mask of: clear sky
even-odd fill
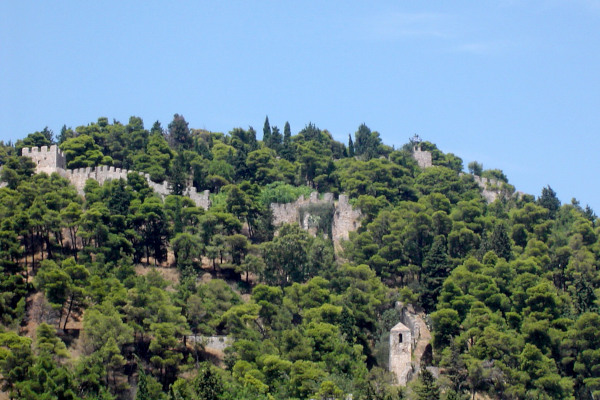
[[[311,121],[343,142],[363,122],[380,133],[386,144],[401,146],[415,133],[462,158],[465,166],[472,160],[503,170],[516,189],[539,196],[543,187],[550,184],[564,203],[574,197],[600,214],[600,158],[600,0],[389,1],[56,1],[5,1],[0,3],[0,140],[15,140],[47,126],[58,134],[63,124],[73,128],[93,122],[103,116],[126,123],[131,115],[142,117],[148,129],[158,119],[166,127],[176,113],[183,114],[191,127],[227,132],[236,127],[254,126],[260,133],[265,116],[281,128],[289,120],[294,134]]]

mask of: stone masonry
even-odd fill
[[[302,196],[294,202],[282,204],[278,203],[274,203],[270,205],[273,216],[273,225],[276,227],[286,223],[299,223],[303,229],[308,230],[309,226],[308,220],[310,216],[306,214],[303,221],[299,221],[301,207],[310,204],[320,204],[329,203],[334,205],[334,213],[332,227],[332,238],[336,250],[341,249],[341,240],[348,240],[350,231],[355,231],[360,225],[361,212],[357,209],[353,209],[349,202],[348,195],[340,195],[337,202],[334,201],[334,195],[326,192],[320,200],[317,192],[312,192],[307,200]]]
[[[119,179],[127,179],[127,175],[132,172],[137,173],[145,177],[150,187],[163,198],[171,193],[166,182],[158,183],[151,181],[149,174],[108,166],[89,167],[74,169],[66,169],[66,158],[63,152],[59,149],[57,145],[39,147],[22,148],[22,156],[30,157],[36,165],[36,173],[45,173],[49,174],[56,173],[70,181],[76,188],[78,192],[82,195],[85,184],[88,179],[94,179],[101,185],[108,180]],[[208,189],[199,194],[194,186],[188,186],[184,192],[184,195],[189,196],[198,206],[208,210],[210,204]]]
[[[432,156],[431,152],[427,151],[422,151],[420,146],[414,146],[413,149],[413,157],[417,162],[418,166],[423,169],[433,166],[432,160]]]
[[[398,384],[402,386],[406,385],[412,374],[412,365],[411,361],[412,353],[412,335],[411,331],[407,326],[400,322],[392,328],[390,332],[389,369],[395,376]]]
[[[400,322],[390,330],[389,349],[389,370],[396,376],[397,384],[404,386],[411,380],[420,369],[421,365],[421,360],[429,347],[430,349],[431,334],[421,314],[417,313],[411,305],[407,305],[397,302],[395,309],[399,311]]]
[[[476,175],[472,175],[475,181],[481,189],[482,196],[485,198],[488,203],[491,203],[500,197],[509,197],[513,195],[502,188],[502,183],[496,180],[478,176]],[[432,156],[431,152],[421,150],[420,146],[414,146],[412,156],[416,160],[419,167],[425,169],[433,166],[432,161]],[[459,174],[463,176],[463,173]]]

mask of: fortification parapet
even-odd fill
[[[66,159],[63,152],[59,149],[57,145],[52,145],[50,146],[46,146],[27,148],[23,148],[21,152],[22,156],[26,156],[32,159],[36,166],[36,173],[44,172],[51,175],[53,172],[57,172],[57,169],[66,169]]]
[[[89,167],[72,169],[66,169],[66,158],[63,152],[56,145],[27,148],[22,149],[21,154],[32,159],[36,166],[36,173],[44,172],[48,174],[57,173],[70,181],[76,188],[79,194],[83,195],[85,184],[88,179],[93,179],[102,184],[109,180],[122,178],[125,179],[130,172],[135,172],[143,176],[154,191],[162,197],[164,197],[170,194],[169,186],[166,182],[160,183],[156,183],[151,180],[149,174],[110,166]],[[201,195],[192,185],[188,190],[192,199],[197,205],[206,209],[210,207],[209,191],[205,190]]]

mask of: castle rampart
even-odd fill
[[[303,229],[309,230],[309,225],[310,213],[303,213],[301,222],[301,209],[311,204],[331,204],[333,207],[333,217],[331,230],[332,238],[337,251],[341,248],[340,240],[348,240],[350,231],[355,231],[360,225],[361,212],[351,206],[347,195],[340,195],[338,201],[335,202],[333,193],[325,193],[320,200],[317,192],[312,192],[307,200],[302,194],[295,202],[289,203],[272,203],[270,206],[273,216],[273,225],[277,227],[286,223],[299,223]]]
[[[170,192],[167,182],[157,183],[151,180],[149,174],[110,166],[104,166],[69,169],[66,168],[66,157],[56,144],[51,146],[43,146],[39,148],[35,147],[22,149],[22,155],[31,158],[36,166],[36,173],[45,173],[49,174],[56,173],[70,181],[81,195],[83,195],[85,184],[88,179],[94,179],[101,185],[109,180],[120,179],[126,179],[129,173],[137,173],[143,176],[153,190],[163,198],[171,193]],[[184,190],[184,194],[189,196],[198,206],[208,210],[210,203],[209,197],[210,193],[207,189],[201,193],[197,193],[197,189],[192,186]]]

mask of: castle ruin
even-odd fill
[[[149,174],[136,171],[132,171],[111,166],[104,166],[69,169],[66,168],[66,158],[63,152],[56,145],[27,148],[22,148],[22,156],[29,157],[36,164],[36,173],[45,173],[49,174],[56,173],[70,181],[75,187],[80,195],[84,195],[83,190],[88,179],[94,179],[101,185],[109,180],[120,179],[127,179],[127,175],[132,172],[144,176],[150,187],[163,198],[171,193],[169,188],[167,182],[157,183],[151,180]],[[190,197],[198,206],[208,210],[210,204],[208,189],[199,194],[194,186],[189,186],[184,190],[184,195]]]
[[[422,314],[416,312],[411,305],[407,305],[397,302],[395,308],[399,312],[400,322],[393,327],[390,331],[389,344],[389,369],[395,376],[398,385],[405,386],[415,375],[420,369],[422,360],[427,352],[431,352],[431,334],[424,319]]]
[[[273,225],[276,227],[286,223],[299,223],[302,228],[311,232],[311,213],[301,213],[302,208],[312,204],[332,205],[333,213],[331,231],[332,239],[336,250],[341,250],[341,240],[349,240],[349,231],[355,231],[360,225],[360,219],[362,215],[359,209],[354,209],[350,203],[347,195],[340,194],[337,202],[335,202],[333,193],[325,193],[320,200],[317,192],[312,192],[307,200],[302,195],[295,202],[289,203],[272,203],[270,206],[273,216]]]
[[[418,166],[423,169],[428,168],[433,166],[432,160],[432,156],[431,152],[422,150],[420,145],[418,144],[413,147],[413,151],[412,153],[413,157],[417,162]]]
[[[487,203],[491,203],[500,197],[509,197],[513,194],[508,192],[503,188],[502,182],[477,175],[473,175],[474,180],[481,189],[481,193],[487,202]],[[418,141],[413,147],[412,155],[420,168],[425,169],[433,166],[432,159],[432,153],[428,151],[423,151]],[[462,172],[458,175],[464,175]]]

